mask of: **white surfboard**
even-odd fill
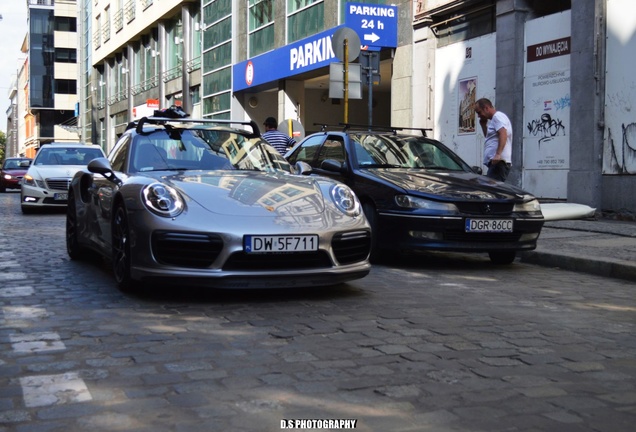
[[[546,221],[564,220],[571,219],[579,219],[593,217],[596,209],[583,204],[569,203],[541,203],[541,210]]]

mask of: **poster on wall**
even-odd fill
[[[473,78],[459,79],[458,96],[458,134],[475,134],[475,117],[476,115],[474,107],[476,99],[477,77],[471,77]]]
[[[566,70],[548,72],[533,76],[526,76],[525,83],[526,104],[524,114],[524,169],[569,169],[569,140],[570,118],[570,70]]]

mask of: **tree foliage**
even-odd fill
[[[6,134],[2,131],[0,129],[0,162],[4,160],[5,156],[6,142]]]

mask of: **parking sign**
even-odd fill
[[[389,47],[393,48],[397,47],[397,18],[398,20],[397,6],[380,5],[365,3],[354,3],[346,2],[345,25],[358,33],[362,46],[366,45],[370,47]]]

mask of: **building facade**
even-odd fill
[[[636,17],[626,13],[632,0],[545,1],[539,0],[441,0],[344,2],[337,0],[194,0],[80,0],[78,21],[77,121],[81,140],[100,144],[108,152],[129,122],[171,105],[180,105],[194,117],[251,119],[260,124],[270,115],[279,119],[282,128],[298,139],[326,124],[351,123],[431,128],[433,136],[448,145],[472,165],[482,166],[483,135],[475,126],[474,100],[487,96],[513,123],[513,170],[509,181],[547,200],[564,200],[591,205],[599,210],[636,212],[636,127],[630,113],[636,97],[631,54],[636,48]],[[345,66],[359,79],[350,84],[345,101],[341,79]],[[25,116],[42,114],[44,107],[29,107]],[[343,46],[354,51],[352,59],[343,60]],[[25,135],[48,139],[47,133],[29,133]],[[57,83],[49,81],[39,94]],[[54,0],[28,0],[40,4]],[[67,79],[55,72],[54,79]]]
[[[32,158],[40,146],[56,141],[78,142],[79,136],[74,126],[74,121],[77,102],[77,11],[76,2],[71,0],[27,0],[29,29],[22,50],[26,56],[24,71],[25,85],[17,90],[23,93],[22,104],[18,104],[19,122],[24,122],[24,128],[17,128],[25,134],[18,139],[24,146],[23,154]]]

